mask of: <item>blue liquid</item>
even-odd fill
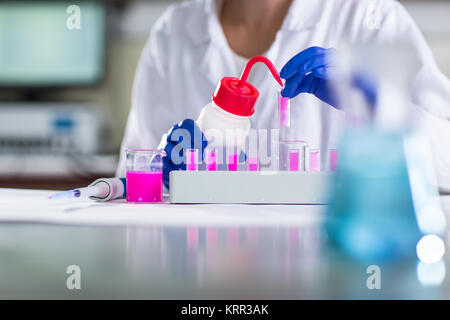
[[[340,150],[340,161],[338,170],[331,194],[329,212],[325,226],[331,241],[350,256],[358,260],[369,262],[384,262],[409,257],[415,257],[415,246],[420,237],[420,232],[416,220],[401,134],[387,133],[378,132],[372,129],[350,130],[344,135]]]

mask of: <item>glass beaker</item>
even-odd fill
[[[163,157],[167,155],[164,151],[151,149],[128,149],[126,152],[126,196],[127,202],[147,203],[158,202],[162,202],[163,188]]]
[[[307,142],[301,141],[286,141],[280,140],[279,145],[279,171],[305,171],[305,152],[308,146]]]

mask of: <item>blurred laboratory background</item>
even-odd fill
[[[122,0],[98,1],[76,1],[82,11],[82,28],[74,32],[66,23],[69,16],[74,13],[71,1],[0,1],[0,187],[52,189],[62,189],[85,185],[96,178],[113,175],[118,161],[118,153],[131,102],[131,94],[134,75],[139,58],[153,24],[174,0],[144,1]],[[404,0],[403,3],[421,29],[431,47],[441,69],[446,76],[450,76],[450,0]]]

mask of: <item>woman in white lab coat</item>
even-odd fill
[[[187,118],[196,119],[202,109],[209,101],[220,79],[225,76],[239,76],[247,60],[252,56],[263,55],[270,59],[279,71],[294,56],[309,47],[338,48],[342,42],[393,43],[400,39],[409,42],[419,56],[420,66],[417,70],[415,94],[411,99],[423,117],[429,122],[430,134],[436,153],[436,162],[442,186],[450,186],[450,82],[439,72],[431,52],[419,30],[402,6],[398,2],[390,0],[202,0],[182,2],[172,5],[154,26],[140,60],[135,79],[132,100],[132,105],[123,142],[117,175],[125,176],[124,148],[155,148],[164,134],[176,123]],[[298,124],[298,137],[306,141],[314,148],[325,150],[337,148],[338,133],[344,121],[344,113],[310,94],[300,94],[291,101],[291,115]],[[251,121],[254,128],[276,128],[276,85],[264,68],[256,68],[248,80],[261,92]]]

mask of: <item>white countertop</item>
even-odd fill
[[[103,225],[110,226],[133,225],[184,226],[252,226],[263,227],[317,225],[321,220],[326,206],[308,205],[255,205],[221,204],[185,205],[171,204],[167,202],[156,204],[131,204],[122,199],[105,203],[100,203],[89,200],[74,199],[52,200],[47,198],[56,191],[7,189],[0,189],[0,222],[19,222],[86,225]]]

